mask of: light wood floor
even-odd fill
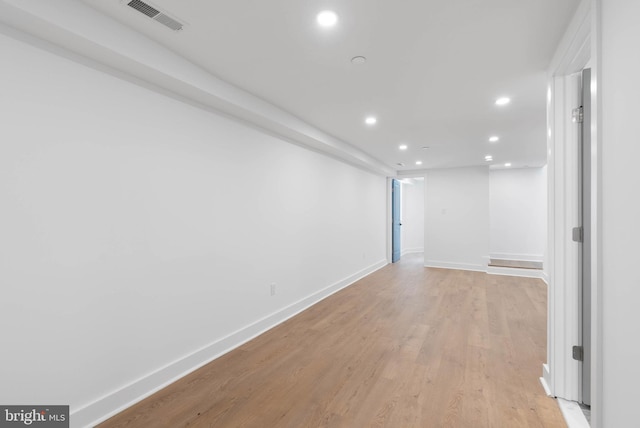
[[[261,427],[320,427],[463,428],[566,427],[555,400],[545,396],[538,379],[545,357],[546,335],[546,287],[541,280],[487,275],[482,273],[423,268],[421,258],[413,256],[386,267],[318,304],[283,324],[207,365],[104,423],[100,427]]]

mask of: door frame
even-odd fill
[[[591,234],[592,252],[591,275],[591,427],[602,428],[602,356],[601,285],[601,208],[600,139],[598,133],[599,111],[597,85],[599,67],[599,0],[582,0],[559,46],[549,69],[548,80],[547,118],[548,128],[548,204],[548,245],[545,263],[549,287],[547,364],[543,364],[543,383],[550,395],[574,401],[582,401],[580,365],[571,358],[571,346],[580,344],[580,331],[579,312],[580,292],[578,284],[580,277],[577,248],[571,244],[571,230],[578,215],[577,197],[566,203],[564,197],[578,191],[578,160],[567,155],[572,153],[570,120],[573,101],[572,75],[590,66],[592,70],[590,86],[592,110],[591,124]]]
[[[392,211],[391,207],[392,201],[392,191],[391,193],[392,180],[395,179],[400,181],[406,178],[421,178],[424,180],[425,198],[425,206],[426,204],[426,194],[427,170],[418,170],[409,172],[399,171],[397,175],[393,177],[387,177],[387,199],[386,203],[387,211],[387,262],[392,263]],[[426,227],[424,227],[425,235],[426,235]],[[426,236],[425,237],[425,246],[426,244]]]

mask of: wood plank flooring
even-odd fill
[[[541,280],[489,275],[483,273],[424,268],[421,258],[414,255],[378,271],[255,339],[207,365],[103,423],[99,427],[250,427],[261,428],[284,427],[323,427],[459,428],[566,427],[556,401],[546,397],[538,380],[546,353],[546,286]]]

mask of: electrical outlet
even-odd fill
[[[270,295],[273,296],[276,294],[276,284],[274,283],[273,282],[270,286]]]

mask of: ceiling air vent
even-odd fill
[[[140,0],[131,0],[127,4],[132,8],[140,12],[162,24],[167,27],[175,31],[182,30],[184,25],[175,19],[162,12],[161,12],[150,5]]]

